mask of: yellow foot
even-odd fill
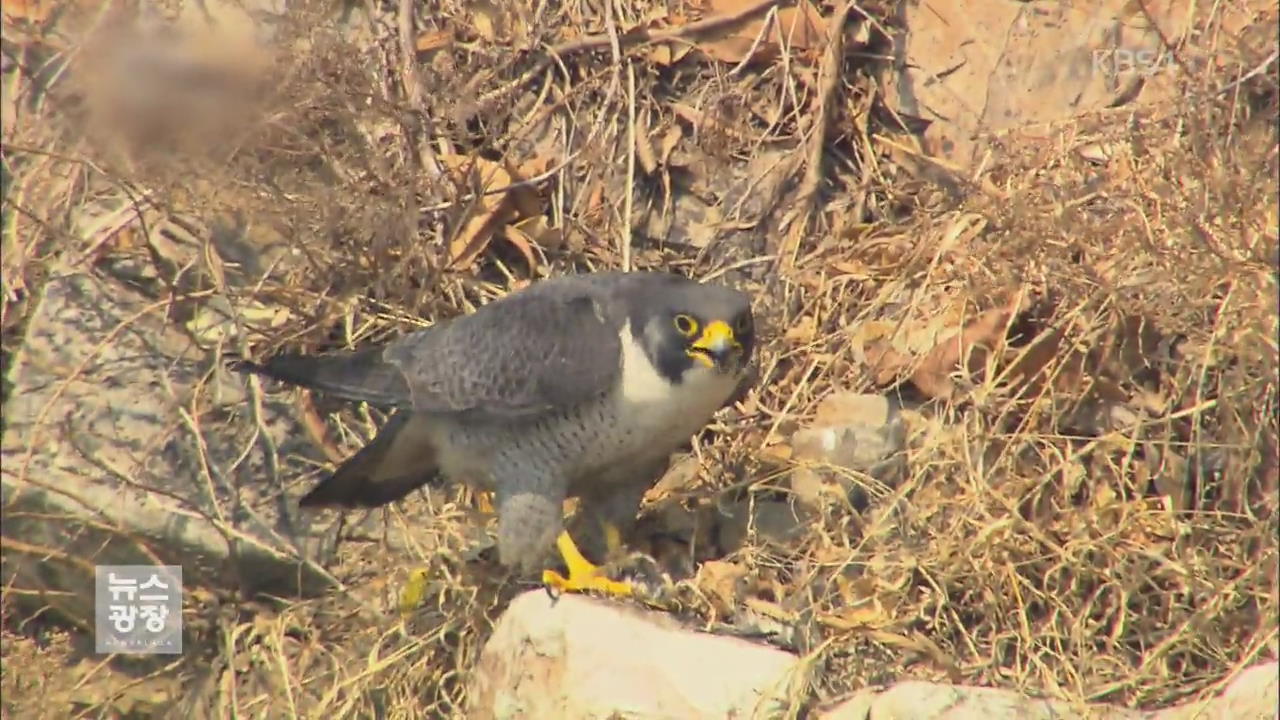
[[[428,585],[427,578],[427,571],[424,567],[412,570],[407,581],[400,593],[398,606],[402,619],[406,618],[424,602]]]
[[[568,579],[553,570],[545,570],[542,576],[543,584],[564,592],[574,592],[595,591],[614,596],[627,597],[632,595],[633,589],[631,583],[613,580],[607,577],[602,569],[589,562],[581,553],[567,532],[562,532],[557,539],[557,546],[564,560],[569,574]]]

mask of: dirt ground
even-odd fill
[[[908,678],[986,685],[1075,700],[1157,708],[1215,691],[1233,671],[1278,654],[1280,462],[1277,417],[1278,200],[1276,18],[1240,37],[1226,37],[1207,18],[1187,42],[1233,59],[1182,70],[1170,100],[1103,108],[980,139],[991,152],[968,166],[921,161],[914,128],[885,104],[880,74],[900,6],[805,4],[815,18],[783,44],[741,25],[763,19],[771,3],[429,3],[296,3],[271,23],[227,11],[216,39],[155,32],[132,3],[5,3],[2,299],[4,365],[21,346],[32,305],[53,265],[148,268],[137,284],[212,357],[363,345],[479,305],[539,277],[594,268],[663,268],[752,291],[762,336],[754,386],[693,443],[691,463],[648,498],[639,546],[659,557],[685,554],[676,612],[694,627],[782,628],[773,640],[809,658],[808,688],[795,713],[854,688]],[[380,511],[369,533],[345,544],[330,569],[351,591],[317,599],[236,598],[214,589],[188,597],[189,653],[171,661],[96,658],[77,629],[53,615],[18,612],[6,596],[0,694],[4,717],[463,717],[467,672],[514,587],[471,549],[487,517],[471,493],[451,489]],[[712,527],[723,508],[798,501],[792,433],[812,423],[822,399],[840,392],[884,393],[905,402],[905,471],[893,481],[826,467],[822,497],[806,499],[798,532],[769,533],[751,523],[732,543]],[[313,450],[285,478],[294,498],[368,438],[379,412],[297,396]],[[378,551],[384,530],[412,539],[403,557]],[[167,6],[156,12],[189,30],[191,9]],[[394,610],[406,585],[420,596],[404,617]],[[207,429],[247,419],[209,411]],[[682,535],[681,551],[654,539]]]

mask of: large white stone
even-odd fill
[[[531,591],[516,598],[497,624],[479,659],[469,692],[470,718],[501,720],[552,718],[563,720],[579,718],[674,719],[777,717],[784,712],[798,658],[787,652],[737,638],[712,635],[685,628],[672,618],[627,604],[568,594],[553,600],[545,591]]]

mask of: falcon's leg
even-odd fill
[[[604,573],[603,569],[591,563],[580,552],[568,532],[562,532],[557,540],[557,546],[563,558],[569,574],[567,578],[552,570],[544,570],[542,577],[544,584],[562,591],[572,592],[597,591],[605,594],[625,597],[633,594],[630,582],[612,580]]]
[[[628,473],[626,480],[640,479],[640,482],[620,482],[621,478],[598,478],[591,491],[583,494],[574,531],[587,549],[608,565],[625,555],[624,540],[634,529],[637,514],[641,501],[660,466],[644,467],[641,473]],[[607,576],[604,569],[593,564],[584,557],[567,531],[558,538],[557,543],[570,575],[566,579],[553,571],[544,571],[543,580],[548,586],[567,591],[597,591],[605,594],[625,597],[634,594],[635,588],[631,582],[614,580]]]
[[[563,528],[563,504],[567,489],[567,481],[555,466],[519,453],[521,449],[517,444],[497,453],[489,462],[489,487],[493,489],[494,508],[498,516],[497,539],[499,558],[503,565],[528,574],[541,569],[557,536]]]
[[[550,488],[543,488],[539,491],[527,486],[516,493],[505,492],[500,488],[496,494],[498,519],[497,541],[500,561],[506,566],[518,568],[524,572],[531,572],[541,568],[548,555],[552,543],[563,530],[563,492],[552,492]]]

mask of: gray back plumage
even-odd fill
[[[730,289],[700,285],[672,273],[606,272],[550,278],[484,306],[474,313],[404,337],[387,346],[382,358],[401,369],[409,387],[412,408],[419,411],[466,412],[504,416],[535,414],[579,404],[612,390],[621,371],[619,330],[629,319],[635,328],[645,320],[634,313],[663,308],[683,293],[740,295]]]
[[[485,305],[472,314],[451,319],[408,334],[381,347],[323,356],[281,355],[262,364],[242,363],[241,368],[352,400],[425,412],[459,413],[505,417],[534,415],[581,404],[612,390],[619,376],[621,352],[619,332],[628,320],[636,330],[651,314],[693,295],[708,302],[741,303],[745,297],[729,288],[701,285],[680,276],[666,273],[607,272],[549,278]]]

